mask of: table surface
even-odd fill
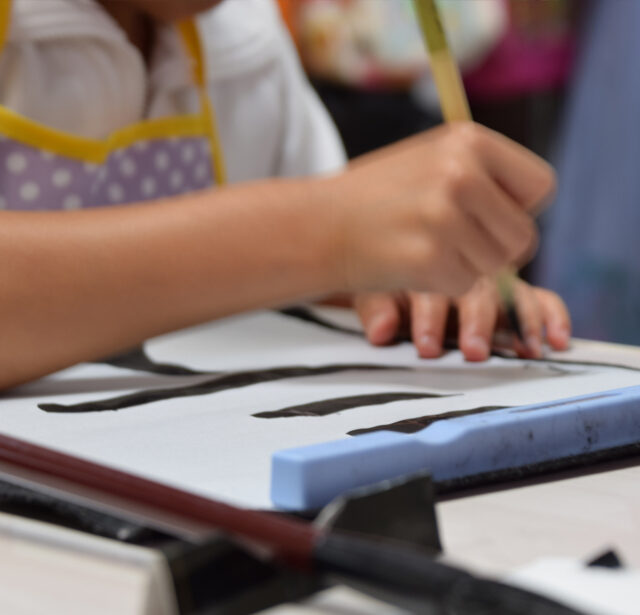
[[[543,482],[463,497],[440,503],[437,508],[440,532],[447,556],[452,560],[486,573],[501,574],[527,564],[537,558],[549,556],[571,557],[586,560],[593,558],[608,549],[614,549],[629,566],[640,568],[640,459],[636,458],[623,462],[604,464],[591,469],[589,474],[568,473],[549,477]]]
[[[484,575],[503,575],[543,557],[567,557],[587,561],[610,549],[614,549],[626,565],[640,569],[640,457],[597,465],[584,471],[558,473],[526,482],[501,486],[485,492],[469,492],[438,503],[437,516],[446,561]],[[303,604],[281,606],[267,611],[268,615],[338,615],[395,614],[401,611],[345,588],[335,588]]]

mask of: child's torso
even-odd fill
[[[194,24],[159,30],[148,71],[140,52],[129,43],[114,21],[92,0],[14,0],[7,46],[1,57],[2,86],[0,94],[0,207],[23,210],[57,210],[137,202],[171,196],[208,187],[213,184],[212,149],[218,149],[203,85],[202,57]]]

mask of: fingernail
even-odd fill
[[[533,335],[531,335],[526,337],[526,345],[528,350],[531,354],[533,358],[538,358],[542,356],[542,346],[540,341],[538,337]]]
[[[471,336],[466,340],[465,349],[467,354],[472,353],[474,358],[485,358],[489,355],[490,351],[489,345],[485,339],[479,336]]]
[[[435,337],[431,335],[424,335],[419,338],[418,343],[418,349],[421,355],[425,357],[436,357],[441,354],[441,350],[440,345]]]

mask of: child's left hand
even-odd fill
[[[457,344],[468,361],[482,361],[488,358],[493,346],[505,347],[504,341],[500,342],[496,333],[508,332],[505,316],[501,309],[499,295],[494,281],[484,277],[471,290],[460,298],[452,299],[442,295],[430,293],[373,293],[357,295],[354,299],[354,306],[363,324],[368,340],[375,345],[387,345],[404,334],[410,336],[421,357],[431,358],[440,357],[450,321],[450,314],[457,312]],[[571,327],[569,313],[562,299],[555,293],[541,288],[533,287],[519,279],[515,288],[518,313],[526,347],[511,334],[503,335],[508,344],[519,356],[527,358],[538,358],[542,356],[542,345],[545,340],[555,351],[568,349]]]

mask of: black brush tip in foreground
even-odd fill
[[[429,554],[417,549],[397,546],[384,541],[366,540],[346,534],[335,532],[321,537],[316,541],[313,556],[316,569],[334,580],[344,583],[407,609],[414,613],[440,615],[585,615],[580,612],[550,599],[522,589],[474,576],[462,570],[437,562]]]

